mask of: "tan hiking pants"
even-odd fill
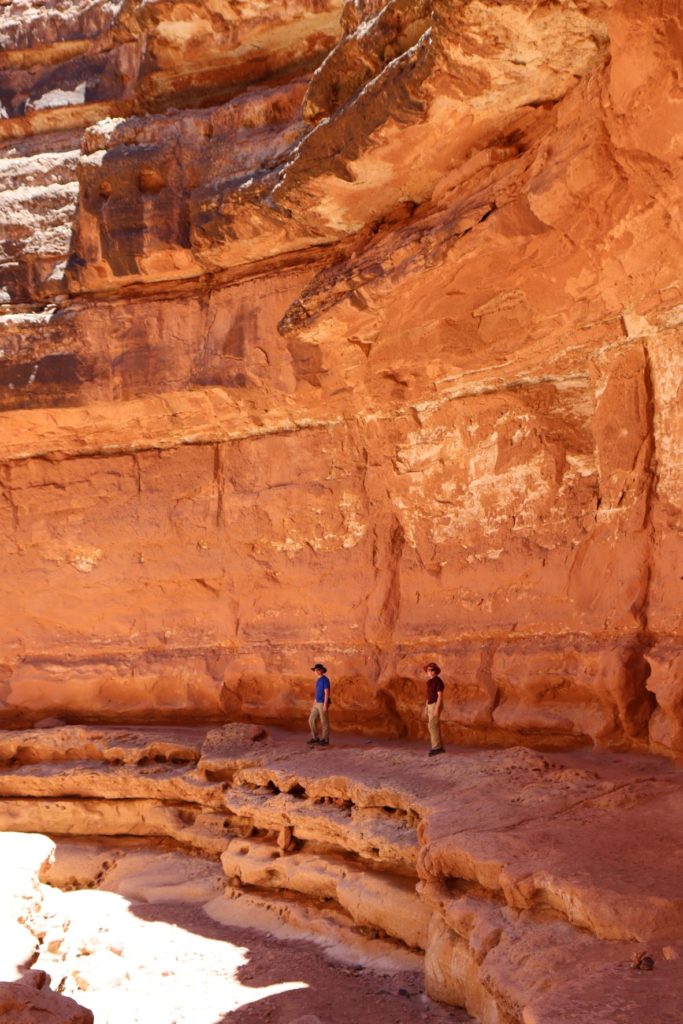
[[[431,745],[432,749],[438,748],[442,746],[440,727],[440,715],[441,709],[437,703],[427,704],[427,722]]]
[[[329,740],[329,713],[325,708],[323,703],[314,703],[309,717],[309,725],[312,737],[311,738]],[[317,736],[317,724],[319,720],[321,724],[321,736]]]

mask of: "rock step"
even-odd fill
[[[5,827],[76,836],[135,836],[175,844],[222,863],[228,893],[249,895],[249,899],[311,900],[412,948],[424,949],[427,986],[434,997],[465,1006],[487,1024],[552,1024],[584,1020],[599,990],[592,983],[583,990],[578,978],[594,964],[609,996],[610,1024],[640,1024],[641,971],[631,971],[630,958],[647,950],[660,970],[661,1004],[651,1021],[670,1022],[672,961],[683,949],[681,874],[683,774],[672,765],[631,755],[545,754],[527,750],[456,750],[435,761],[400,744],[360,745],[347,738],[322,751],[306,748],[300,737],[272,737],[261,727],[235,725],[163,737],[163,730],[68,727],[0,734],[0,750],[7,766],[0,774],[0,823]],[[559,1016],[563,991],[572,993],[577,1016]],[[647,859],[633,837],[648,834]],[[552,984],[531,983],[532,971]],[[171,759],[180,752],[187,760],[179,765]]]
[[[206,734],[206,729],[160,728],[102,728],[73,725],[64,725],[51,728],[6,731],[0,732],[0,763],[16,763],[25,764],[93,759],[124,764],[159,758],[163,760],[175,759],[181,763],[198,761]]]
[[[403,942],[408,948],[426,949],[430,910],[419,898],[415,890],[415,879],[371,871],[366,864],[350,862],[347,857],[328,853],[318,857],[307,849],[285,855],[278,844],[236,839],[230,842],[221,856],[224,871],[233,884],[253,886],[268,890],[285,890],[320,900],[332,900],[347,911],[357,926],[379,929],[382,933]]]

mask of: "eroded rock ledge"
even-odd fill
[[[369,939],[423,958],[426,989],[434,998],[462,1007],[485,1024],[556,1024],[561,1020],[673,1024],[683,995],[677,958],[683,954],[683,909],[678,858],[683,845],[682,776],[673,766],[631,755],[544,754],[519,748],[503,751],[458,750],[433,761],[401,744],[374,745],[362,740],[339,742],[327,749],[306,749],[303,738],[273,737],[257,726],[230,725],[212,731],[69,727],[1,734],[0,823],[5,830],[43,832],[57,838],[57,859],[42,877],[66,888],[99,887],[154,901],[166,899],[178,881],[168,864],[153,875],[133,837],[158,858],[183,850],[223,866],[205,893],[207,911],[218,917],[236,902],[254,911],[265,906],[311,933],[334,926],[349,937],[360,929]],[[633,969],[633,957],[646,950],[655,959],[652,973]],[[85,840],[103,842],[101,848],[83,846]],[[647,845],[633,840],[647,833]]]

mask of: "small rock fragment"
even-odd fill
[[[277,840],[277,846],[286,851],[292,846],[293,838],[293,827],[286,825],[280,829]]]
[[[632,959],[632,968],[637,970],[650,971],[654,969],[654,958],[646,951],[640,951],[633,954]]]

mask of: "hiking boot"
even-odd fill
[[[434,756],[445,752],[444,748],[442,747],[436,747],[438,748],[433,748],[429,751],[429,755],[427,756]]]
[[[324,746],[329,745],[329,740],[325,739],[321,739],[317,741],[319,745]]]
[[[315,745],[320,743],[321,741],[316,738],[312,738],[307,741],[308,746],[309,745]]]

